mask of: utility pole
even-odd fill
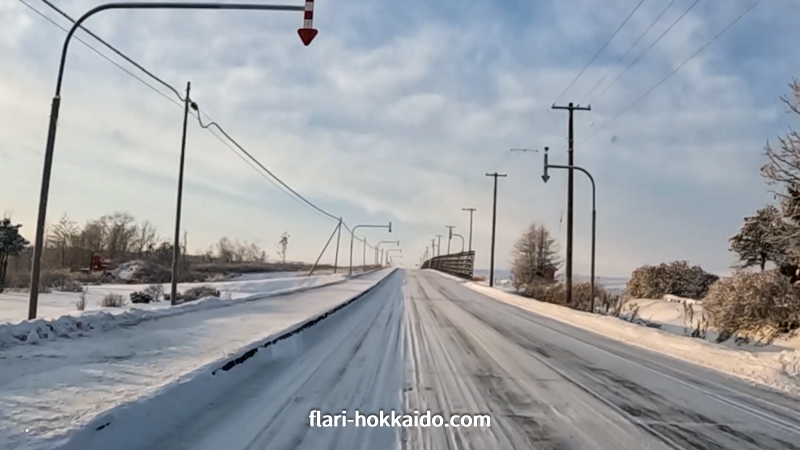
[[[340,240],[342,224],[342,219],[340,216],[337,235],[337,239],[336,250],[334,266],[334,274],[338,273],[337,272],[338,266],[338,257]]]
[[[454,226],[444,226],[449,229],[448,242],[447,254],[449,255],[450,254],[451,246],[451,242],[453,235],[453,229],[456,227]]]
[[[436,235],[438,239],[437,248],[437,256],[440,256],[441,254],[441,238],[444,236],[440,235]]]
[[[177,300],[178,265],[180,254],[180,242],[179,244],[182,201],[183,182],[184,176],[185,154],[189,110],[191,102],[190,95],[190,82],[187,82],[184,113],[179,171],[177,201],[176,209],[175,228],[173,247],[172,263],[171,284],[171,292],[170,301],[171,305],[177,305]]]
[[[469,240],[469,244],[468,251],[472,251],[472,241],[473,219],[473,214],[476,210],[476,208],[462,208],[462,211],[469,211],[470,213],[470,225]]]
[[[498,177],[507,177],[507,174],[500,174],[496,172],[491,174],[487,172],[486,176],[490,176],[494,178],[494,197],[493,204],[492,227],[491,249],[490,260],[490,278],[489,283],[490,287],[493,287],[494,277],[494,264],[495,246],[496,224],[496,213],[497,197]]]
[[[574,165],[574,122],[573,118],[575,110],[582,111],[591,111],[591,106],[582,107],[571,102],[566,106],[562,106],[552,105],[552,109],[565,110],[569,110],[568,129],[568,165],[570,168],[568,172],[567,219],[567,238],[566,273],[566,293],[568,306],[572,304],[572,273],[573,266],[572,262],[573,246],[573,213],[574,171],[571,169]]]
[[[431,258],[435,257],[436,255],[436,239],[431,239]]]

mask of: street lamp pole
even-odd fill
[[[402,249],[387,249],[385,254],[386,258],[385,265],[389,266],[388,265],[390,261],[390,253],[393,252],[398,252],[402,254]]]
[[[465,240],[463,236],[459,234],[455,233],[452,234],[452,235],[460,238],[461,240],[461,253],[464,253]]]
[[[54,96],[52,100],[44,160],[34,247],[32,263],[28,318],[33,320],[37,314],[39,283],[41,268],[41,258],[43,250],[46,215],[52,166],[61,100],[61,90],[67,53],[71,39],[75,32],[89,17],[104,10],[119,9],[186,9],[209,10],[260,10],[283,11],[305,11],[306,15],[313,14],[313,10],[306,11],[306,6],[282,5],[270,5],[250,3],[218,3],[196,2],[119,2],[99,5],[89,10],[76,20],[66,35],[62,49],[57,78],[57,82]],[[304,18],[304,27],[298,31],[305,45],[309,45],[317,31],[312,28],[311,18]]]
[[[468,250],[472,252],[472,241],[473,219],[473,214],[476,210],[476,208],[462,208],[462,211],[469,211],[470,215],[470,224],[469,241],[469,245]]]
[[[399,247],[400,245],[400,241],[398,240],[396,241],[381,241],[376,245],[375,250],[375,256],[376,262],[375,260],[376,265],[380,263],[383,259],[379,259],[379,251],[381,244],[394,244]]]
[[[392,224],[390,221],[388,225],[355,225],[351,231],[350,254],[349,262],[350,262],[349,270],[349,274],[352,275],[353,269],[353,245],[355,236],[355,230],[359,228],[388,228],[390,234],[392,230]]]
[[[449,229],[448,240],[448,247],[447,252],[448,256],[450,254],[451,246],[451,242],[453,235],[453,229],[456,227],[454,226],[444,226]]]
[[[592,185],[592,233],[591,256],[591,297],[590,310],[593,314],[595,303],[595,260],[596,238],[596,187],[595,182],[592,176],[588,171],[581,167],[572,165],[568,166],[562,165],[552,165],[548,163],[548,153],[549,148],[545,146],[544,165],[544,173],[542,177],[545,183],[549,180],[548,169],[562,169],[571,171],[572,169],[580,171],[587,175]]]

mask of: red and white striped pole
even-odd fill
[[[306,0],[304,15],[303,28],[298,29],[298,33],[304,45],[308,46],[317,34],[319,31],[313,28],[313,20],[314,0]]]

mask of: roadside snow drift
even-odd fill
[[[626,322],[614,317],[591,314],[548,303],[538,301],[467,281],[466,286],[495,299],[580,328],[623,342],[740,377],[744,379],[800,395],[800,351],[790,347],[781,347],[778,343],[760,348],[752,345],[741,349],[730,347]],[[683,308],[677,303],[673,306],[664,305],[664,301],[652,301],[647,307],[652,316],[664,320],[678,332],[677,308]]]

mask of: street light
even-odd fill
[[[448,234],[448,244],[447,253],[449,256],[451,247],[450,246],[453,235],[453,228],[454,230],[455,226],[444,226],[449,229]]]
[[[455,236],[460,238],[461,240],[461,253],[464,253],[465,240],[463,236],[459,234],[455,233],[452,233],[452,236]]]
[[[393,252],[398,252],[402,254],[402,249],[387,249],[386,252],[386,258],[384,262],[384,265],[388,265],[388,263],[390,259],[390,253]]]
[[[304,27],[297,31],[305,45],[309,45],[317,31],[312,28],[313,10],[313,0],[304,6],[284,5],[270,5],[250,3],[217,3],[195,2],[127,2],[109,3],[97,6],[84,13],[73,25],[67,33],[63,45],[59,66],[55,93],[52,100],[45,154],[39,204],[33,257],[31,273],[31,285],[29,301],[29,320],[36,318],[41,266],[41,257],[43,249],[46,214],[52,165],[61,99],[61,90],[66,58],[71,38],[84,21],[91,16],[104,10],[119,9],[188,9],[241,10],[304,11]],[[187,93],[187,98],[183,99],[188,107],[190,101]]]
[[[388,225],[358,225],[354,227],[351,231],[350,256],[350,261],[349,274],[352,275],[353,266],[352,262],[353,256],[353,245],[355,230],[359,228],[388,228],[390,234],[392,230],[392,224],[390,221]]]
[[[470,222],[469,243],[469,251],[472,251],[472,241],[473,219],[473,214],[476,210],[476,208],[462,208],[462,211],[468,211],[470,214]]]
[[[591,174],[583,168],[578,166],[552,165],[548,163],[548,153],[549,147],[545,147],[544,160],[544,173],[541,177],[546,184],[549,179],[548,169],[562,169],[569,170],[574,169],[582,172],[588,176],[592,186],[592,233],[591,256],[591,296],[590,311],[594,314],[595,292],[595,256],[596,234],[596,187],[595,182]]]
[[[375,262],[376,266],[380,262],[379,257],[379,249],[381,244],[394,244],[399,247],[400,245],[400,241],[398,240],[396,241],[381,241],[376,245],[375,250]]]

